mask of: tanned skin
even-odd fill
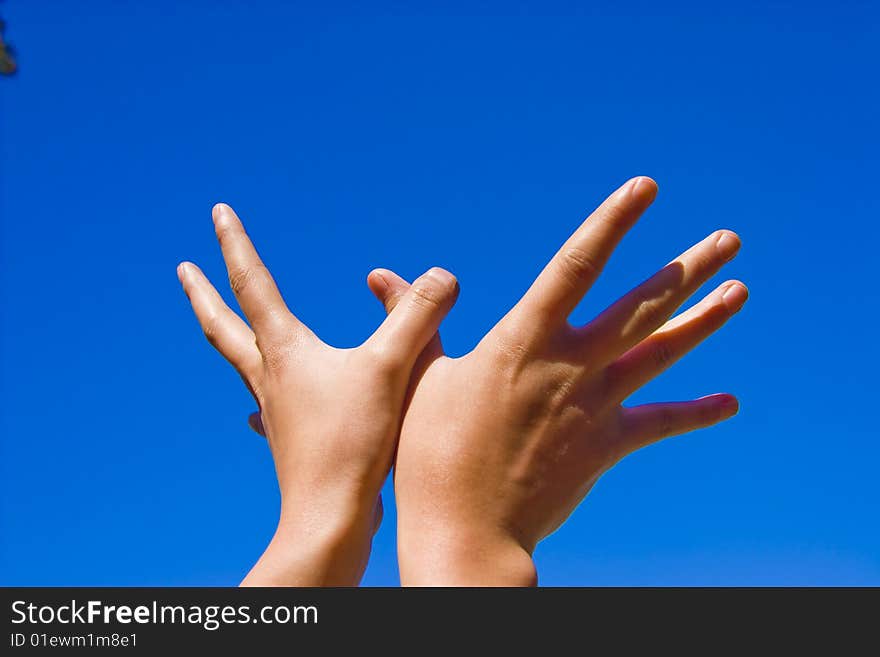
[[[743,283],[728,280],[687,311],[669,319],[694,292],[738,252],[740,239],[728,229],[713,232],[585,325],[573,326],[567,318],[595,281],[619,241],[655,198],[658,189],[652,179],[638,176],[617,189],[571,236],[521,299],[469,353],[456,359],[445,356],[436,329],[454,302],[458,288],[452,275],[436,268],[410,284],[389,270],[373,270],[366,282],[389,313],[388,319],[360,348],[340,351],[323,344],[290,314],[234,214],[222,204],[214,209],[215,222],[235,293],[254,331],[229,309],[194,264],[181,264],[179,275],[208,338],[239,371],[260,405],[251,426],[270,440],[282,493],[282,512],[277,535],[243,584],[355,584],[363,572],[379,514],[379,491],[396,449],[395,476],[401,580],[404,585],[535,585],[538,577],[531,556],[537,543],[561,525],[604,472],[628,454],[664,438],[715,424],[736,415],[739,402],[730,394],[715,394],[688,401],[624,407],[624,400],[723,325],[745,302],[749,293]]]
[[[242,585],[357,585],[365,568],[373,535],[381,519],[380,491],[392,465],[407,388],[415,362],[453,304],[458,292],[457,280],[446,271],[433,267],[415,282],[388,317],[362,345],[351,350],[329,347],[291,313],[235,213],[224,203],[213,208],[214,225],[235,295],[250,325],[231,310],[197,266],[182,262],[177,273],[207,339],[238,371],[260,408],[251,423],[269,439],[281,494],[281,514],[275,536]]]

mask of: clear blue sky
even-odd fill
[[[734,228],[745,243],[738,259],[703,290],[734,276],[750,285],[751,301],[721,332],[638,395],[636,401],[683,399],[726,390],[740,396],[742,413],[726,425],[665,442],[630,457],[607,474],[564,527],[535,552],[542,583],[587,585],[742,584],[880,584],[878,369],[878,84],[880,17],[875,3],[452,3],[322,4],[320,12],[301,3],[7,1],[0,4],[21,67],[17,78],[0,79],[0,353],[2,360],[0,484],[0,585],[230,585],[238,582],[272,534],[278,501],[269,450],[245,425],[253,404],[234,371],[205,343],[177,281],[174,266],[185,258],[199,263],[229,298],[209,211],[221,199],[238,209],[293,310],[330,344],[352,347],[366,337],[383,315],[363,282],[370,268],[383,265],[411,278],[435,264],[457,273],[463,293],[442,331],[450,353],[463,354],[509,309],[562,241],[606,194],[631,175],[652,175],[661,185],[657,202],[626,240],[575,318],[583,321],[714,228]],[[386,486],[386,515],[364,583],[396,585],[394,502]]]

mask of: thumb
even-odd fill
[[[386,269],[376,269],[371,271],[367,278],[367,284],[373,294],[384,306],[387,314],[391,313],[405,293],[410,289],[410,283],[394,272]]]
[[[411,366],[426,347],[436,356],[443,355],[437,332],[440,324],[457,299],[459,288],[456,278],[446,270],[435,267],[421,276],[411,285],[391,271],[382,269],[371,271],[367,281],[372,292],[385,306],[388,316],[370,339],[382,343],[386,351]]]

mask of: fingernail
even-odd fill
[[[427,278],[433,281],[440,286],[451,289],[455,289],[458,285],[456,277],[449,272],[439,267],[432,267],[423,275]]]
[[[732,416],[738,413],[739,408],[739,404],[738,400],[734,397],[730,396],[725,396],[721,403],[721,407],[723,415],[728,416]]]
[[[228,214],[230,210],[229,206],[224,203],[218,203],[213,206],[212,211],[212,216],[216,222],[217,221],[222,219]]]
[[[388,282],[384,275],[378,270],[373,270],[370,274],[374,281],[378,281],[380,289],[379,291],[383,293],[387,291],[389,287]]]
[[[180,282],[183,283],[187,274],[187,263],[180,263],[177,268],[177,275]]]
[[[748,298],[748,290],[743,284],[735,283],[729,286],[724,292],[722,296],[722,301],[731,313],[737,312],[741,309]]]
[[[736,254],[740,246],[740,241],[738,237],[730,231],[725,230],[721,232],[716,243],[716,247],[719,253],[725,258],[729,260]]]
[[[633,181],[630,191],[632,197],[646,201],[653,200],[657,192],[657,185],[652,179],[645,176],[639,176]]]

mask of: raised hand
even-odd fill
[[[395,468],[400,570],[403,584],[531,584],[537,582],[531,554],[536,544],[562,524],[605,470],[631,452],[666,437],[713,425],[737,413],[738,403],[730,394],[717,394],[690,401],[623,407],[626,398],[723,325],[746,302],[747,289],[737,281],[725,282],[692,308],[670,320],[676,309],[739,250],[740,240],[726,229],[711,234],[626,295],[585,326],[572,326],[567,318],[600,273],[617,243],[656,197],[656,183],[647,177],[633,178],[609,197],[564,244],[515,307],[489,332],[471,353],[457,359],[444,356],[437,339],[428,347],[414,374],[410,402],[404,418]],[[367,278],[371,289],[391,313],[408,292],[407,282],[384,269]]]
[[[360,580],[369,554],[372,536],[381,518],[380,489],[390,468],[398,438],[402,409],[413,366],[455,300],[458,290],[456,279],[443,269],[433,268],[417,280],[378,329],[359,348],[338,350],[325,344],[288,310],[271,276],[231,208],[220,203],[212,209],[215,229],[228,270],[230,284],[250,326],[229,308],[196,265],[182,262],[177,273],[208,341],[237,369],[261,410],[252,420],[252,426],[266,435],[274,458],[281,494],[281,515],[274,539],[242,584],[249,585],[354,585]]]

